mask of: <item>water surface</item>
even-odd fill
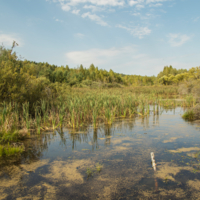
[[[117,119],[111,126],[102,124],[96,130],[91,126],[85,129],[76,132],[72,130],[63,129],[43,134],[25,141],[26,150],[21,157],[5,159],[0,160],[0,199],[90,199],[196,199],[200,199],[200,163],[199,159],[200,145],[200,124],[186,122],[180,117],[183,112],[182,108],[177,108],[173,110],[163,110],[162,115],[152,115],[143,118]],[[151,166],[150,152],[154,152],[157,166],[155,173]],[[98,165],[102,165],[102,169],[99,173],[96,169]],[[87,169],[92,172],[89,177],[86,173]]]

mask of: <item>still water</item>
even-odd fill
[[[65,129],[52,132],[44,133],[38,136],[33,136],[25,142],[26,151],[19,157],[0,160],[0,199],[67,199],[71,200],[76,199],[80,200],[85,199],[89,200],[100,199],[185,199],[200,199],[200,123],[195,123],[185,122],[181,117],[183,110],[179,107],[173,110],[165,110],[159,115],[152,115],[144,118],[118,119],[110,126],[102,124],[98,129],[93,129],[92,126],[77,132]],[[157,167],[156,173],[152,167],[150,153],[154,151]]]

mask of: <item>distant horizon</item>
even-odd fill
[[[10,48],[14,39],[20,46],[14,49],[19,57],[20,54],[24,59],[35,62],[47,62],[52,65],[61,66],[67,65],[71,68],[76,68],[82,64],[87,69],[92,63],[100,69],[109,71],[111,69],[117,73],[126,75],[157,76],[159,72],[163,70],[164,66],[172,66],[177,69],[187,69],[200,66],[200,51],[199,47],[200,41],[199,35],[200,29],[200,15],[199,13],[200,1],[192,0],[106,0],[21,0],[20,3],[14,0],[1,1],[0,14],[0,44],[3,44],[6,48]]]

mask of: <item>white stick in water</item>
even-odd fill
[[[154,170],[155,172],[156,170],[156,166],[154,153],[152,151],[150,154],[151,156],[152,166]]]

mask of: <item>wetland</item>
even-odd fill
[[[88,69],[81,65],[76,68],[52,65],[51,64],[25,60],[18,57],[14,49],[18,44],[14,41],[10,50],[0,45],[0,199],[70,199],[105,199],[109,200],[120,199],[198,199],[200,188],[200,147],[199,143],[200,119],[200,67],[193,67],[189,69],[178,69],[166,65],[161,72],[156,76],[127,75],[101,69],[91,64]],[[150,154],[154,152],[157,171],[155,172],[152,167]]]
[[[187,122],[181,117],[185,109],[182,107],[167,109],[160,107],[161,112],[155,115],[151,114],[143,117],[139,116],[130,118],[118,118],[114,120],[112,124],[101,123],[98,127],[94,128],[93,124],[79,129],[67,128],[57,129],[39,134],[31,134],[29,139],[23,141],[25,150],[20,156],[12,157],[5,157],[0,160],[0,199],[198,199],[200,195],[200,162],[199,158],[200,152],[200,122]],[[152,167],[150,153],[154,151],[157,167],[156,173]],[[154,107],[150,106],[150,113]]]

